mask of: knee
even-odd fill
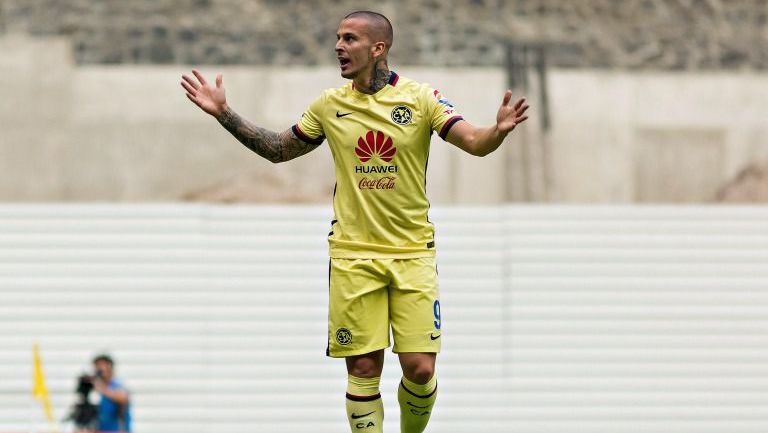
[[[426,362],[422,362],[411,366],[408,371],[404,371],[404,374],[408,380],[418,384],[426,384],[434,375],[434,366],[430,363]]]
[[[350,374],[356,377],[367,378],[379,376],[375,363],[369,360],[360,360],[353,363],[352,364],[349,369],[349,374]]]
[[[367,378],[377,377],[381,376],[383,364],[383,357],[376,353],[360,356],[352,357],[347,359],[347,365],[348,373],[356,377]]]

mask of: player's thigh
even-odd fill
[[[389,346],[388,306],[387,289],[389,283],[388,278],[371,259],[331,259],[329,281],[329,331],[328,354],[333,357],[346,357],[370,353]]]
[[[441,343],[441,323],[439,291],[435,261],[434,257],[398,260],[392,265],[392,280],[389,291],[390,313],[393,334],[395,341],[394,352],[398,353],[407,352],[415,352],[436,353],[440,351]]]

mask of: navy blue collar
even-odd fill
[[[389,85],[394,86],[395,86],[399,79],[399,78],[398,74],[393,71],[390,71],[390,77],[388,83]]]

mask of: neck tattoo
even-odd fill
[[[375,93],[383,88],[388,84],[391,74],[385,61],[380,61],[376,63],[376,64],[372,72],[369,88],[368,89],[371,94]]]

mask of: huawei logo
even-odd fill
[[[379,131],[368,131],[365,136],[365,138],[359,136],[357,148],[356,146],[355,151],[361,162],[365,163],[371,159],[373,155],[378,155],[381,160],[388,163],[392,161],[396,152],[396,149],[393,145],[392,137],[386,137],[383,132]]]

